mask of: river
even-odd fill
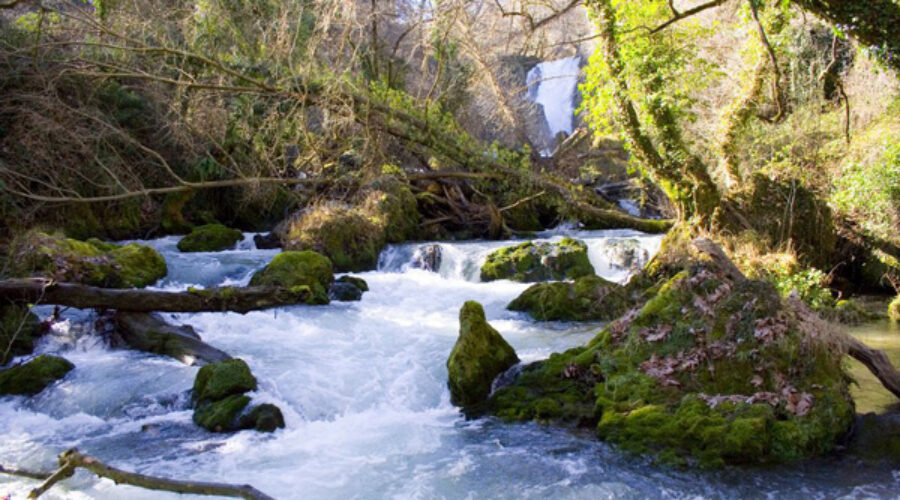
[[[228,435],[208,433],[192,424],[188,393],[197,370],[166,358],[109,347],[91,331],[92,313],[69,310],[51,334],[39,342],[38,352],[59,353],[77,366],[64,380],[34,398],[0,397],[0,463],[35,469],[50,469],[59,451],[75,446],[120,468],[185,479],[249,483],[277,498],[329,499],[624,498],[893,498],[900,495],[900,467],[865,464],[849,457],[835,457],[789,466],[693,471],[657,467],[640,458],[626,456],[587,435],[531,424],[505,424],[492,419],[466,420],[449,402],[445,362],[458,334],[457,314],[464,301],[473,299],[483,303],[489,320],[527,362],[588,341],[599,326],[534,322],[504,306],[528,286],[509,282],[479,283],[476,273],[487,252],[511,242],[441,243],[443,260],[438,273],[409,268],[419,244],[392,246],[383,252],[379,270],[360,274],[371,286],[361,302],[289,307],[246,314],[218,313],[167,315],[172,321],[192,324],[207,342],[247,362],[261,384],[254,401],[276,403],[284,412],[287,428],[271,434],[244,432]],[[174,237],[147,241],[165,255],[171,273],[156,287],[166,289],[246,283],[253,272],[267,263],[278,250],[256,250],[249,236],[236,250],[214,253],[180,254]],[[582,232],[564,229],[540,235],[552,239],[566,233],[586,240],[596,272],[610,279],[625,280],[627,271],[612,266],[606,254],[609,243],[634,238],[648,255],[658,250],[660,238],[629,231]],[[45,498],[184,498],[115,484],[83,472],[53,488]],[[35,482],[0,475],[0,497],[24,498]]]

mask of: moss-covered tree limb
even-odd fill
[[[289,288],[268,286],[248,287],[226,287],[178,292],[160,291],[140,289],[109,289],[73,283],[55,282],[51,280],[33,278],[0,281],[0,297],[12,301],[60,305],[79,308],[89,308],[112,309],[137,312],[205,312],[228,311],[243,313],[251,311],[305,303],[311,293],[308,287]]]
[[[249,500],[273,500],[269,496],[250,485],[239,485],[223,483],[175,480],[125,471],[111,466],[93,457],[81,453],[73,448],[60,454],[58,459],[60,467],[53,473],[36,472],[0,467],[0,473],[8,474],[35,479],[44,480],[42,484],[30,492],[29,498],[37,499],[58,482],[72,476],[75,470],[81,468],[89,471],[102,478],[112,479],[116,484],[125,484],[141,488],[175,493],[242,498]]]

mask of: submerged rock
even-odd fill
[[[642,268],[649,260],[649,252],[640,245],[640,241],[636,239],[625,239],[623,240],[609,240],[604,244],[603,253],[607,258],[610,265],[614,268],[629,270],[636,270]]]
[[[307,287],[311,293],[307,303],[320,305],[329,303],[328,290],[334,280],[332,267],[332,263],[324,256],[313,251],[287,251],[278,254],[264,268],[253,275],[250,281],[250,286],[277,286],[293,288],[300,287]]]
[[[0,372],[0,395],[35,395],[42,391],[49,385],[63,377],[74,368],[73,364],[63,358],[49,355],[41,355],[24,364],[15,366]]]
[[[112,288],[144,287],[153,284],[168,273],[165,259],[152,247],[136,244],[118,245],[94,239],[84,241],[38,232],[31,232],[15,243],[12,250],[11,273],[16,276],[30,276],[51,278],[60,281],[75,282],[89,285]]]
[[[624,287],[596,276],[584,276],[572,282],[562,282],[540,283],[531,286],[507,306],[508,310],[528,312],[534,319],[544,321],[574,321],[613,320],[626,312],[632,304]]]
[[[493,380],[509,368],[516,364],[519,360],[514,350],[486,320],[483,308],[477,301],[467,301],[459,313],[460,329],[459,336],[447,362],[451,402],[458,406],[470,406],[484,401],[490,394]]]
[[[277,235],[273,232],[254,235],[254,241],[256,248],[261,250],[268,249],[275,249],[281,247],[281,242]]]
[[[526,242],[516,246],[502,248],[489,254],[481,270],[481,281],[504,279],[523,282],[573,279],[594,274],[594,270],[588,259],[586,243],[567,237],[557,243],[541,242]]]
[[[233,248],[236,243],[244,238],[240,230],[229,228],[221,224],[208,224],[201,226],[195,227],[191,232],[180,240],[177,245],[178,249],[183,252],[214,252]]]
[[[598,437],[633,452],[650,454],[664,462],[716,466],[726,463],[785,462],[829,453],[851,428],[855,409],[848,390],[848,379],[842,368],[843,350],[828,337],[828,324],[813,314],[784,300],[768,282],[737,279],[708,262],[695,262],[663,284],[656,295],[641,308],[634,309],[602,331],[590,343],[527,366],[512,384],[496,391],[489,403],[492,413],[509,420],[533,420],[596,426]]]
[[[34,348],[34,341],[41,333],[41,327],[39,319],[23,304],[10,304],[0,308],[0,366],[4,365],[16,356],[31,354]]]
[[[442,261],[442,248],[438,243],[417,248],[412,257],[411,267],[417,269],[433,272],[438,272]]]
[[[357,301],[361,300],[363,292],[358,286],[352,283],[336,281],[329,286],[328,296],[330,300],[347,302],[348,301]]]
[[[364,279],[357,277],[348,275],[344,275],[337,279],[336,282],[347,283],[351,284],[359,288],[363,292],[369,291],[369,287],[367,283]]]

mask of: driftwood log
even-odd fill
[[[59,469],[52,473],[28,471],[0,466],[0,473],[15,475],[44,481],[41,485],[31,491],[28,498],[36,499],[58,482],[72,476],[77,468],[85,469],[100,477],[111,479],[117,484],[125,484],[147,489],[185,494],[207,495],[243,498],[250,500],[273,500],[271,497],[249,485],[239,485],[220,483],[174,480],[124,471],[113,467],[95,458],[81,453],[74,448],[59,454]]]
[[[200,366],[232,359],[228,354],[205,343],[190,325],[177,326],[167,323],[159,314],[127,311],[118,311],[114,317],[116,331],[121,339],[132,348],[151,353],[169,356],[186,364]]]
[[[295,289],[268,286],[252,287],[227,287],[173,292],[138,289],[113,289],[96,287],[74,283],[60,282],[38,278],[0,280],[0,298],[14,301],[58,305],[80,308],[114,309],[123,311],[146,312],[204,312],[231,311],[244,314],[250,311],[304,303],[310,292],[305,289]]]

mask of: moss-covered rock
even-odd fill
[[[203,366],[199,371],[195,379],[192,395],[193,401],[199,405],[224,399],[230,396],[242,394],[257,389],[257,382],[246,363],[240,359],[233,359],[222,362]]]
[[[383,231],[381,227],[358,211],[348,205],[333,203],[324,203],[312,207],[299,214],[290,222],[282,239],[285,250],[311,250],[321,253],[331,260],[337,272],[351,272],[372,269],[376,266],[379,254],[385,243]]]
[[[263,432],[272,432],[279,428],[284,428],[285,424],[283,415],[281,411],[276,405],[266,403],[256,406],[243,414],[238,420],[237,426],[242,429],[253,429]]]
[[[328,294],[329,300],[345,302],[361,300],[363,291],[354,284],[345,282],[335,282],[329,287]]]
[[[365,292],[369,291],[369,287],[367,283],[364,279],[358,277],[346,275],[342,276],[335,281],[343,283],[348,283],[353,285],[360,289],[361,291]]]
[[[183,252],[214,252],[233,248],[236,243],[244,238],[240,230],[229,228],[221,224],[207,224],[192,229],[191,232],[180,240],[177,245],[178,249]]]
[[[279,408],[273,404],[251,405],[251,397],[244,394],[257,389],[257,382],[246,363],[238,358],[204,366],[199,371],[195,380],[192,396],[194,407],[193,419],[196,424],[212,432],[230,432],[247,429],[269,432],[285,426],[283,416]]]
[[[460,328],[459,336],[447,362],[451,402],[458,406],[468,406],[480,403],[489,396],[493,380],[502,373],[519,361],[514,349],[508,344],[496,330],[487,323],[483,307],[478,302],[468,301],[463,306],[459,314]]]
[[[13,357],[30,354],[34,348],[34,340],[41,334],[41,327],[39,319],[32,313],[28,307],[22,304],[10,304],[0,308],[0,366],[4,365],[10,361]]]
[[[900,321],[900,295],[891,301],[888,307],[888,317],[893,321]]]
[[[890,412],[883,414],[870,413],[860,416],[857,420],[854,432],[848,446],[848,453],[867,462],[880,462],[897,463],[900,459],[900,415]]]
[[[384,239],[388,243],[398,243],[417,238],[419,230],[419,216],[417,200],[407,184],[389,176],[376,180],[367,187],[365,196],[360,206],[360,212],[376,225],[382,228]]]
[[[507,308],[511,310],[527,312],[535,319],[543,321],[573,321],[612,320],[624,314],[629,308],[631,303],[624,287],[596,276],[584,276],[572,282],[561,282],[539,283],[531,286],[509,304]]]
[[[12,274],[18,276],[36,276],[52,278],[59,281],[79,282],[89,285],[113,288],[143,287],[154,283],[168,274],[165,259],[153,248],[138,244],[118,245],[94,239],[84,241],[38,232],[31,232],[13,244],[10,266]]]
[[[250,286],[278,286],[291,288],[300,287],[308,287],[311,293],[307,303],[312,304],[325,304],[329,303],[328,290],[334,279],[331,261],[324,256],[313,251],[286,251],[275,256],[266,267],[254,274],[250,282]]]
[[[193,421],[199,426],[213,432],[228,432],[239,430],[238,422],[238,418],[251,401],[251,397],[241,394],[235,394],[216,401],[208,401],[197,406],[193,414]]]
[[[506,419],[595,424],[599,437],[632,452],[654,455],[659,461],[717,466],[726,463],[784,462],[829,453],[852,426],[854,409],[842,365],[842,351],[827,338],[827,325],[811,312],[786,302],[769,282],[730,279],[709,263],[696,262],[663,284],[655,297],[610,325],[588,344],[525,367],[516,381],[494,393],[489,404],[495,414]]]
[[[0,395],[35,395],[54,382],[62,378],[74,368],[73,364],[63,358],[47,355],[41,355],[26,363],[10,368],[0,372]]]
[[[586,243],[568,237],[557,243],[541,242],[527,242],[514,246],[502,248],[489,254],[481,269],[481,281],[504,279],[522,282],[573,279],[594,274],[594,270],[588,259]]]

